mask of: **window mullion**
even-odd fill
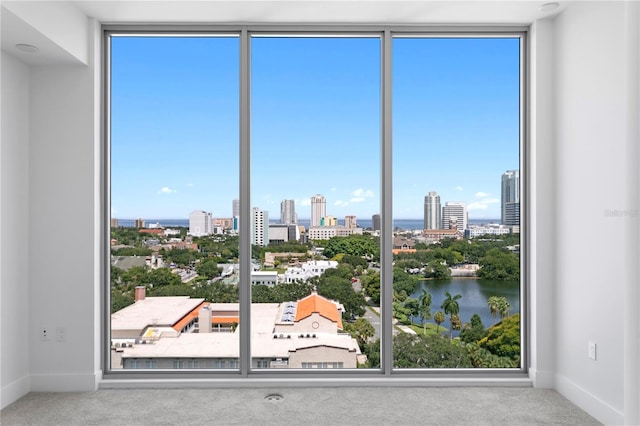
[[[251,233],[250,210],[250,42],[248,32],[246,28],[241,31],[240,40],[240,121],[240,156],[239,197],[240,201],[239,260],[240,273],[239,288],[239,331],[240,335],[239,352],[239,367],[242,376],[248,376],[251,366],[251,352],[250,347],[251,325],[250,319],[251,307],[250,280],[251,262]]]
[[[392,212],[392,116],[391,106],[392,58],[391,54],[392,40],[390,31],[386,30],[383,34],[381,55],[382,61],[381,67],[382,113],[382,144],[381,167],[382,171],[381,192],[381,283],[381,312],[382,318],[381,327],[381,368],[386,375],[390,374],[393,366],[392,335],[392,304],[393,300],[392,243],[393,239]]]

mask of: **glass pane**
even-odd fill
[[[238,255],[237,216],[234,200],[238,198],[239,42],[237,37],[113,37],[111,41],[111,346],[111,369],[238,369]]]
[[[515,38],[398,38],[393,40],[393,122],[394,316],[397,321],[394,340],[394,366],[398,368],[494,368],[520,367],[520,194],[519,189],[520,127],[520,40]]]
[[[379,299],[379,236],[373,231],[372,216],[379,212],[380,200],[380,38],[300,38],[256,37],[251,39],[251,159],[252,239],[255,270],[252,274],[252,368],[301,368],[305,369],[379,367],[379,308],[366,302],[372,295],[375,306]]]

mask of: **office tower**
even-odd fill
[[[326,201],[323,195],[318,194],[311,197],[311,215],[310,226],[313,227],[321,226],[321,221],[326,215]]]
[[[441,229],[441,216],[442,210],[441,205],[440,198],[435,191],[430,191],[426,197],[425,195],[424,204],[424,229]]]
[[[232,202],[232,217],[239,217],[240,213],[240,203],[239,199],[234,199]]]
[[[141,218],[136,218],[134,224],[135,228],[139,228],[138,229],[146,227],[145,226],[145,220]]]
[[[519,170],[509,170],[502,174],[501,197],[501,224],[512,226],[521,224],[519,218],[520,206],[519,191],[520,193],[519,176]]]
[[[252,208],[252,217],[251,221],[252,225],[251,244],[254,245],[258,245],[263,247],[267,245],[269,241],[268,232],[269,226],[268,211],[263,211],[256,207]]]
[[[212,234],[212,214],[208,212],[202,211],[194,211],[190,213],[189,220],[189,234],[196,237],[210,235]]]
[[[346,215],[345,218],[344,226],[347,228],[356,228],[357,226],[356,216],[354,215]]]
[[[116,218],[111,218],[110,223],[111,228],[115,228],[119,227],[119,220]]]
[[[442,221],[443,229],[451,229],[454,225],[459,231],[464,232],[468,225],[468,214],[465,203],[461,202],[446,202],[444,207],[442,209]]]
[[[372,215],[372,227],[373,231],[377,231],[381,230],[381,218],[380,214],[376,214]]]
[[[281,206],[280,223],[289,225],[290,224],[297,224],[297,218],[295,212],[295,201],[290,199],[286,199],[281,202]]]

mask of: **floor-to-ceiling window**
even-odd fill
[[[522,34],[454,35],[384,29],[349,31],[321,29],[311,33],[242,28],[219,33],[124,31],[107,31],[109,184],[107,190],[110,198],[109,363],[110,372],[191,370],[217,374],[225,371],[244,376],[253,373],[339,369],[346,374],[376,375],[428,369],[519,371],[523,368],[521,247],[522,147]]]

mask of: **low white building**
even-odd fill
[[[484,235],[503,235],[511,233],[511,229],[509,226],[494,224],[488,224],[490,225],[476,226],[470,226],[468,230],[466,231],[468,238],[473,238]]]
[[[328,260],[322,260],[318,261],[311,261],[302,263],[299,267],[288,267],[284,274],[284,283],[292,283],[297,281],[306,282],[309,278],[321,276],[327,269],[333,268],[337,268],[339,262]]]
[[[270,287],[275,286],[278,282],[278,275],[277,271],[253,271],[251,274],[251,285],[265,285]]]
[[[240,349],[239,337],[242,326],[239,322],[239,307],[237,303],[205,303],[202,299],[150,297],[145,299],[141,294],[141,299],[133,305],[113,314],[112,321],[117,329],[111,331],[120,338],[112,346],[112,369],[237,369]],[[251,304],[251,366],[256,369],[271,368],[355,368],[366,360],[357,343],[348,333],[342,333],[341,306],[337,303],[314,293],[296,302]]]

